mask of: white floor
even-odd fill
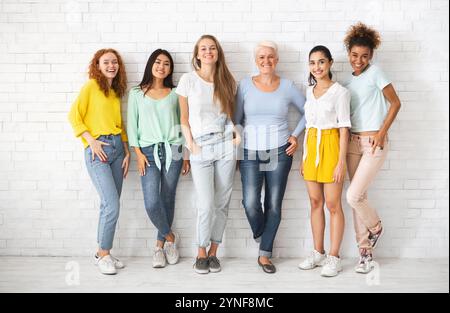
[[[127,267],[114,276],[101,275],[93,264],[92,259],[86,258],[49,257],[0,257],[0,292],[188,292],[192,293],[203,292],[318,292],[449,292],[449,259],[378,259],[379,265],[369,276],[354,273],[353,266],[356,259],[344,259],[344,272],[334,278],[324,278],[320,276],[320,269],[302,271],[297,268],[298,259],[274,259],[278,272],[273,275],[266,274],[257,266],[256,259],[243,259],[231,258],[222,260],[223,271],[216,274],[200,275],[193,272],[192,267],[193,259],[182,259],[179,264],[161,269],[153,269],[149,258],[136,257],[122,258]]]

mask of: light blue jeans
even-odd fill
[[[91,179],[100,197],[100,212],[98,226],[97,242],[101,250],[110,250],[112,247],[117,221],[119,216],[120,200],[120,196],[122,188],[123,176],[122,164],[124,159],[124,154],[123,143],[120,135],[104,135],[96,139],[109,144],[101,146],[108,157],[106,162],[102,162],[96,155],[92,161],[92,151],[90,147],[85,148],[85,163]]]
[[[195,186],[198,212],[197,221],[197,243],[200,248],[207,248],[211,242],[218,244],[221,243],[228,216],[228,211],[236,165],[236,150],[232,142],[232,133],[212,133],[196,139],[196,143],[201,147],[201,152],[196,155],[191,154],[190,158],[193,181]]]

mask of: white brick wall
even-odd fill
[[[0,255],[90,255],[94,249],[99,201],[84,167],[81,143],[74,138],[66,117],[70,106],[86,78],[86,69],[92,55],[98,48],[111,47],[118,49],[124,57],[131,87],[140,80],[149,54],[159,46],[171,51],[176,61],[176,78],[190,69],[189,62],[194,42],[202,33],[212,33],[222,41],[231,68],[238,79],[253,73],[252,48],[256,41],[263,39],[275,40],[281,48],[280,75],[294,80],[303,90],[307,76],[307,54],[315,44],[324,44],[331,48],[335,58],[334,71],[339,81],[349,69],[341,40],[348,26],[359,20],[374,26],[381,32],[384,41],[375,59],[393,80],[403,105],[390,133],[391,152],[382,170],[370,191],[370,199],[379,210],[388,231],[376,255],[391,257],[448,257],[449,244],[448,163],[449,156],[448,117],[448,32],[448,0],[388,0],[372,1],[316,0],[312,1],[279,0],[202,0],[123,1],[0,0]],[[309,218],[308,198],[304,183],[297,173],[299,152],[290,176],[284,203],[283,217],[273,254],[284,257],[304,256],[312,246]],[[139,180],[134,161],[131,172],[124,185],[121,213],[115,246],[116,253],[126,255],[149,255],[156,232],[145,214]],[[255,256],[257,248],[253,240],[242,208],[240,178],[237,174],[231,203],[230,217],[221,254],[228,256]],[[190,177],[180,180],[177,196],[175,226],[182,234],[182,252],[185,256],[194,254],[195,212],[192,203],[193,186]],[[347,223],[342,255],[356,254],[350,208],[345,204]],[[294,111],[291,124],[295,123],[297,116]],[[126,101],[122,109],[126,117]]]

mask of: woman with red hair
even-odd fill
[[[119,213],[119,200],[121,192],[123,179],[127,175],[130,157],[125,130],[121,116],[121,98],[126,92],[126,74],[124,64],[118,52],[113,49],[101,49],[95,53],[89,67],[89,80],[82,88],[69,113],[69,119],[76,137],[81,137],[85,150],[85,163],[89,174],[94,185],[98,192],[101,199],[97,239],[98,243],[98,250],[95,256],[96,263],[102,274],[117,274],[117,268],[124,268],[123,263],[110,255]]]

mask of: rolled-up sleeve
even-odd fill
[[[350,111],[350,107],[351,93],[347,90],[344,91],[339,97],[335,108],[337,115],[337,119],[338,127],[340,128],[347,127],[351,128]]]

